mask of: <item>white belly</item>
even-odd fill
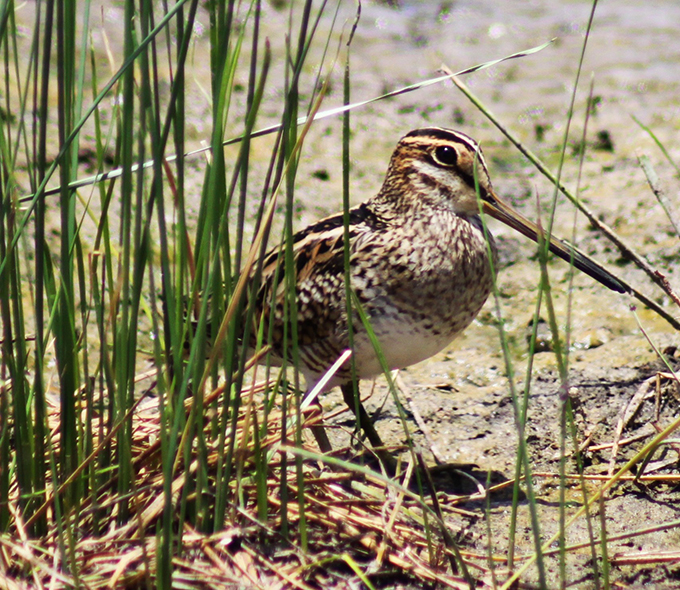
[[[417,363],[429,358],[444,349],[458,334],[445,331],[439,334],[427,331],[421,326],[401,322],[379,321],[372,326],[380,345],[380,349],[385,359],[388,369],[400,369]],[[366,333],[363,332],[355,336],[356,365],[358,378],[370,378],[382,373],[383,369],[375,353],[374,348]]]

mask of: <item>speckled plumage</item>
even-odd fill
[[[536,240],[540,230],[503,204],[493,191],[482,153],[474,140],[459,132],[438,128],[415,129],[400,140],[392,156],[382,188],[376,196],[350,210],[350,266],[351,286],[368,316],[390,368],[402,368],[428,358],[444,348],[473,321],[493,288],[489,254],[497,256],[493,239],[485,240],[479,215],[480,203],[484,211]],[[339,213],[318,222],[295,234],[293,248],[296,277],[297,321],[300,367],[310,389],[349,345],[344,284],[344,239],[343,216]],[[280,250],[275,250],[265,257],[261,285],[257,297],[266,329],[274,318],[272,350],[280,359],[283,355],[284,312],[282,279],[274,285]],[[354,317],[353,322],[355,360],[358,378],[372,377],[382,372],[362,323]],[[557,240],[551,238],[550,249],[611,288],[621,287],[604,269]],[[325,389],[341,384],[348,404],[352,399],[349,365],[340,369]],[[366,431],[373,444],[380,444],[376,433]],[[360,416],[363,429],[367,429],[367,416]]]
[[[475,142],[462,134],[441,130],[431,130],[427,133],[410,134],[401,140],[394,153],[381,191],[374,198],[350,210],[350,264],[351,286],[368,316],[390,367],[401,368],[428,358],[449,344],[475,317],[487,298],[492,286],[487,247],[477,209],[474,184],[465,183],[466,193],[462,208],[457,206],[459,167],[472,179]],[[294,236],[300,368],[311,387],[349,345],[347,325],[344,279],[344,230],[341,212],[309,226]],[[355,318],[353,323],[356,367],[360,379],[380,374],[380,367],[362,324]],[[456,174],[444,171],[455,180],[454,186],[432,177],[442,168],[430,154],[439,146],[452,146],[460,152],[456,160]],[[267,256],[264,267],[264,284],[259,296],[264,311],[271,299],[278,254],[276,250]],[[283,355],[283,301],[276,306],[273,348],[277,355]],[[350,368],[346,367],[338,372],[327,388],[344,383],[350,379]],[[479,151],[478,174],[481,186],[491,188]],[[284,288],[280,284],[277,290],[280,298]]]

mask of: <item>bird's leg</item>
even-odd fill
[[[357,417],[360,427],[365,433],[373,448],[374,452],[384,467],[388,474],[392,475],[396,473],[397,463],[395,459],[385,447],[368,414],[361,403],[360,398],[355,398],[355,388],[351,381],[340,386],[343,396],[345,402]],[[356,390],[358,397],[359,395],[358,386]]]
[[[351,381],[340,386],[343,396],[345,402],[356,416],[360,427],[364,432],[373,447],[385,447],[373,424],[367,412],[361,403],[360,399],[355,399],[353,383]],[[359,392],[357,387],[357,397]]]
[[[310,427],[313,435],[322,453],[329,453],[333,451],[332,446],[328,438],[324,424],[317,424]],[[322,407],[320,402],[317,397],[313,405],[315,412],[322,413]]]

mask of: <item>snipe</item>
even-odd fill
[[[381,189],[375,197],[349,210],[349,239],[351,288],[369,319],[389,368],[402,368],[423,360],[443,349],[474,320],[492,289],[492,264],[496,263],[496,247],[492,237],[485,238],[479,209],[537,242],[544,233],[498,198],[493,189],[482,153],[476,141],[457,131],[432,127],[411,131],[397,143]],[[293,244],[296,299],[299,367],[310,390],[349,345],[345,281],[343,214],[339,213],[318,222],[295,234]],[[269,253],[264,261],[262,281],[258,294],[258,318],[264,319],[266,335],[273,321],[271,345],[275,356],[282,359],[284,333],[283,268],[279,249]],[[548,249],[614,291],[625,291],[609,272],[568,245],[551,236]],[[354,359],[357,379],[373,377],[382,371],[364,326],[355,314],[352,320]],[[323,389],[327,390],[339,384],[348,407],[358,410],[358,421],[374,447],[383,445],[363,407],[355,402],[350,363],[346,363]]]

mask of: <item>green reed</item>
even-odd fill
[[[286,227],[292,228],[295,175],[302,137],[296,131],[301,85],[308,89],[305,65],[325,4],[291,7],[285,36],[298,38],[282,79],[269,80],[270,42],[261,35],[261,3],[211,3],[207,10],[211,80],[210,161],[203,181],[197,222],[189,222],[186,165],[180,156],[171,168],[164,163],[167,154],[186,152],[188,57],[195,40],[199,2],[181,1],[165,12],[151,4],[126,1],[121,7],[121,53],[103,54],[94,48],[94,36],[106,36],[89,5],[46,3],[36,7],[30,40],[19,35],[14,4],[4,3],[0,21],[4,66],[4,116],[0,135],[2,196],[0,219],[0,313],[3,328],[1,372],[5,383],[0,398],[3,420],[0,429],[0,529],[12,530],[12,485],[18,486],[19,508],[33,535],[57,526],[64,562],[77,579],[78,563],[74,557],[80,529],[98,531],[98,523],[112,514],[120,526],[136,518],[137,477],[142,465],[136,455],[131,411],[149,391],[158,396],[164,511],[158,525],[158,587],[170,588],[173,556],[181,552],[184,521],[206,532],[221,528],[235,502],[233,495],[235,436],[246,357],[254,306],[233,289],[250,246],[246,226],[250,195],[256,190],[262,195],[257,219],[267,225],[259,244],[265,250],[271,219],[263,221],[275,187],[284,186]],[[272,147],[270,174],[251,190],[250,141],[267,90],[282,87],[287,98],[277,106],[286,133]],[[206,348],[235,296],[239,296],[217,362],[206,363]],[[73,189],[72,183],[83,176],[81,157],[88,157],[99,174],[113,168],[121,171],[91,188]],[[236,162],[229,161],[221,144],[235,132],[243,136]],[[136,384],[148,358],[156,370],[152,386]],[[234,106],[238,75],[247,80],[247,104]],[[216,388],[226,374],[225,394],[204,405],[206,387]],[[50,439],[47,414],[58,416],[58,439]],[[260,454],[259,482],[267,481],[267,455]],[[116,489],[116,502],[102,503],[102,489]],[[181,470],[188,476],[177,497],[173,485]],[[211,471],[210,449],[218,447],[217,473]],[[256,423],[256,437],[266,433],[266,423]],[[266,501],[266,486],[261,488],[260,502]],[[303,107],[310,113],[314,98]],[[60,188],[46,197],[46,188]]]

